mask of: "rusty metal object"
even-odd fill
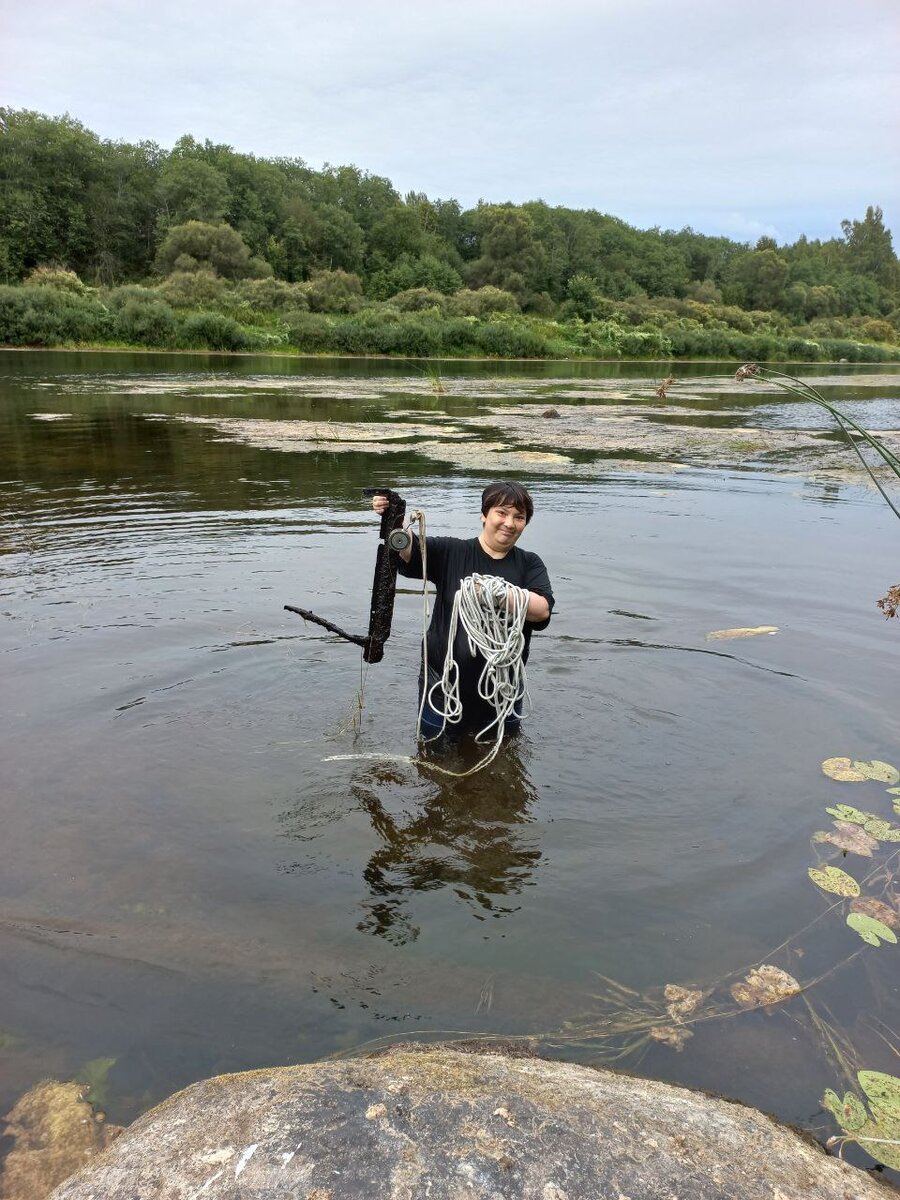
[[[381,517],[380,534],[381,541],[377,551],[371,596],[368,633],[364,636],[349,633],[333,623],[308,610],[285,604],[286,609],[363,648],[363,658],[368,663],[380,662],[384,654],[384,644],[390,635],[394,604],[399,551],[392,548],[391,538],[397,529],[402,530],[406,507],[404,498],[390,489],[374,488],[363,491],[366,496],[384,495],[388,498],[388,506]]]

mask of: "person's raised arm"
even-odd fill
[[[389,503],[387,495],[382,494],[375,494],[372,498],[372,508],[377,514],[382,515],[387,508]],[[412,542],[403,550],[399,551],[399,557],[407,564],[411,561],[412,551]]]

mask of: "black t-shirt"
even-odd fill
[[[427,537],[427,578],[436,588],[432,618],[427,635],[427,647],[430,683],[440,676],[446,655],[450,621],[454,598],[462,579],[474,573],[497,576],[513,584],[539,594],[547,599],[552,612],[554,600],[546,567],[538,555],[515,546],[501,559],[492,558],[484,551],[478,538],[464,539],[445,537]],[[481,728],[494,718],[494,711],[477,695],[477,682],[485,661],[481,655],[471,656],[464,630],[459,627],[455,641],[455,657],[459,667],[460,696],[464,711],[464,724],[471,728]],[[422,580],[422,559],[418,540],[414,540],[409,565],[400,560],[398,573],[408,578]],[[532,632],[546,628],[550,617],[540,622],[525,622],[523,660],[527,662]]]

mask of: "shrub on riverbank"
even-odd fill
[[[230,282],[206,268],[174,272],[153,286],[128,285],[112,289],[90,289],[72,273],[54,269],[34,271],[26,285],[0,287],[0,343],[11,346],[111,345],[237,351],[284,349],[305,353],[377,354],[402,357],[469,356],[508,358],[687,358],[766,361],[899,361],[895,325],[886,319],[854,318],[792,327],[783,314],[751,311],[689,299],[597,299],[591,319],[583,319],[570,310],[564,320],[520,312],[515,297],[499,288],[463,289],[450,296],[425,287],[405,290],[383,302],[364,298],[358,276],[343,271],[321,272],[309,282],[292,284],[271,277]]]
[[[135,297],[127,299],[115,318],[115,332],[120,341],[160,348],[176,345],[178,338],[178,321],[172,307],[156,297]]]
[[[115,338],[114,322],[109,308],[94,297],[57,289],[49,286],[24,287],[0,286],[0,343],[15,346],[53,346],[110,342]]]
[[[249,351],[263,348],[263,341],[257,331],[246,327],[231,318],[215,312],[195,313],[186,318],[181,328],[178,342],[181,347],[193,349],[208,349],[234,351]]]

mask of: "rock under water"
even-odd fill
[[[5,1200],[44,1200],[55,1185],[69,1176],[112,1142],[122,1128],[102,1121],[84,1098],[85,1086],[75,1082],[46,1081],[38,1084],[18,1100],[6,1117],[5,1135],[12,1143],[0,1174],[0,1199]]]

